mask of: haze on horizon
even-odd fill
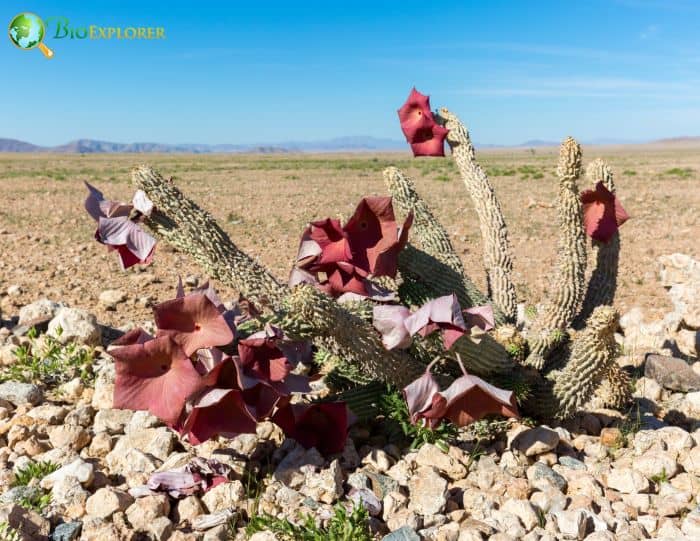
[[[582,140],[620,140],[639,141],[700,134],[700,94],[698,90],[700,4],[687,0],[625,0],[572,3],[539,2],[535,5],[501,0],[487,3],[354,2],[351,9],[325,2],[246,4],[200,2],[195,10],[181,3],[118,1],[94,3],[9,0],[0,10],[8,22],[17,12],[32,11],[44,18],[63,15],[75,26],[162,26],[167,30],[165,41],[102,41],[53,39],[50,27],[46,42],[56,53],[49,62],[37,51],[20,51],[7,40],[0,50],[7,83],[0,88],[0,114],[4,122],[0,136],[49,147],[84,138],[104,141],[221,144],[320,140],[349,135],[401,139],[396,111],[413,86],[431,95],[432,106],[447,105],[467,122],[477,142],[511,145],[530,140],[559,140],[570,134]]]

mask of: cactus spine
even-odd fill
[[[449,132],[446,139],[452,150],[453,157],[472,200],[479,219],[483,245],[483,259],[487,275],[488,293],[494,304],[504,315],[507,321],[515,321],[517,308],[515,288],[511,278],[512,268],[512,260],[506,225],[498,200],[485,172],[477,162],[475,156],[475,151],[467,130],[460,120],[446,109],[442,107],[439,114]]]
[[[577,181],[581,171],[581,150],[579,144],[570,136],[562,143],[557,171],[559,182],[558,210],[560,233],[557,264],[554,276],[550,281],[554,285],[550,295],[544,302],[530,330],[530,354],[525,363],[541,370],[545,364],[547,355],[558,345],[562,333],[572,322],[581,305],[584,293],[586,260],[586,241],[582,223],[582,207],[578,190]]]

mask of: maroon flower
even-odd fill
[[[413,214],[409,213],[402,227],[398,227],[395,217],[391,197],[367,197],[362,199],[355,212],[344,228],[348,236],[350,248],[352,253],[352,263],[366,272],[376,276],[385,276],[396,277],[397,267],[398,254],[406,245],[408,234],[413,218]]]
[[[401,228],[397,225],[390,197],[363,198],[348,223],[343,228],[338,220],[329,219],[312,222],[302,235],[295,266],[290,276],[289,285],[293,286],[300,283],[309,283],[336,298],[348,292],[363,297],[385,297],[386,293],[373,286],[370,280],[372,276],[396,276],[398,254],[407,242],[409,228],[412,222],[412,214],[409,215]]]
[[[123,269],[128,268],[138,263],[149,264],[152,260],[156,242],[154,238],[143,230],[139,223],[140,217],[149,215],[154,207],[143,191],[137,191],[131,205],[114,201],[105,200],[101,192],[86,182],[86,186],[90,192],[85,202],[86,211],[98,222],[98,228],[94,237],[101,243],[107,245],[110,250],[116,250],[120,257],[120,262]]]
[[[444,419],[447,419],[457,426],[463,427],[490,414],[496,414],[508,417],[517,417],[519,414],[513,393],[496,387],[475,376],[467,374],[459,356],[457,358],[464,375],[455,380],[445,391],[434,394],[429,408],[418,415],[427,419],[432,426]]]
[[[581,193],[581,200],[583,204],[583,217],[586,233],[593,239],[606,243],[610,241],[621,225],[630,218],[615,195],[607,189],[602,182],[598,182],[593,190],[587,190]]]
[[[238,348],[240,358],[234,359],[238,386],[242,390],[244,399],[255,419],[261,420],[271,415],[275,407],[280,406],[287,401],[293,392],[309,392],[308,378],[290,373],[294,367],[280,347],[282,340],[277,336],[271,336],[265,331],[260,331],[247,339],[239,341]]]
[[[436,358],[426,369],[425,373],[420,377],[405,387],[402,392],[407,405],[411,422],[415,424],[418,420],[421,413],[429,409],[432,404],[433,397],[438,393],[439,387],[430,370],[432,366],[437,360]]]
[[[132,331],[130,338],[131,344],[118,346],[108,351],[115,360],[116,373],[114,395],[114,408],[148,410],[170,426],[176,425],[188,398],[204,387],[204,381],[195,369],[191,361],[179,345],[168,335],[162,336],[143,342],[139,340],[140,336]]]
[[[443,420],[448,420],[457,426],[465,426],[490,414],[497,414],[509,417],[518,417],[518,411],[513,393],[496,387],[475,376],[468,375],[458,355],[457,359],[464,375],[457,379],[443,392],[439,392],[437,383],[430,372],[431,364],[426,370],[425,374],[404,388],[403,393],[406,400],[411,420],[415,424],[421,419],[425,419],[431,428],[436,428]]]
[[[222,346],[231,342],[234,336],[230,326],[217,307],[205,293],[197,292],[189,295],[164,302],[154,307],[155,321],[159,331],[159,335],[167,334],[171,335],[174,341],[180,344],[188,356],[200,349],[215,346]]]
[[[429,97],[418,92],[414,86],[407,100],[398,111],[401,128],[415,156],[444,156],[444,140],[449,130],[437,124],[431,111]]]
[[[222,435],[226,437],[233,437],[242,433],[255,433],[256,427],[256,421],[250,413],[243,399],[241,391],[233,389],[221,389],[215,388],[207,391],[195,402],[181,430],[181,435],[186,435],[191,443],[197,445],[216,435]]]
[[[445,349],[450,349],[456,340],[468,332],[456,294],[451,294],[431,300],[425,304],[405,320],[405,324],[410,335],[419,334],[424,337],[440,329],[443,333],[443,342]]]
[[[325,402],[306,405],[299,404],[289,405],[279,409],[271,419],[282,429],[286,436],[294,439],[306,448],[315,447],[320,453],[327,455],[341,452],[344,448],[347,437],[348,413],[346,404],[342,402]]]

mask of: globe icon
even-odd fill
[[[17,47],[27,50],[38,47],[47,58],[53,57],[53,52],[41,42],[45,35],[45,27],[41,18],[32,13],[25,12],[15,16],[10,23],[8,31],[10,39]]]

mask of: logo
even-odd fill
[[[11,20],[8,30],[9,39],[18,49],[27,50],[37,48],[49,59],[54,56],[54,52],[42,42],[48,34],[52,39],[105,40],[160,40],[165,39],[165,28],[159,27],[130,26],[126,27],[112,27],[93,25],[95,24],[73,27],[67,17],[48,17],[45,22],[35,14],[28,11],[17,15]]]
[[[10,23],[8,30],[9,37],[12,43],[17,47],[24,50],[30,50],[38,47],[47,59],[54,57],[54,52],[42,42],[46,33],[46,28],[42,19],[33,13],[25,12],[15,16]]]

